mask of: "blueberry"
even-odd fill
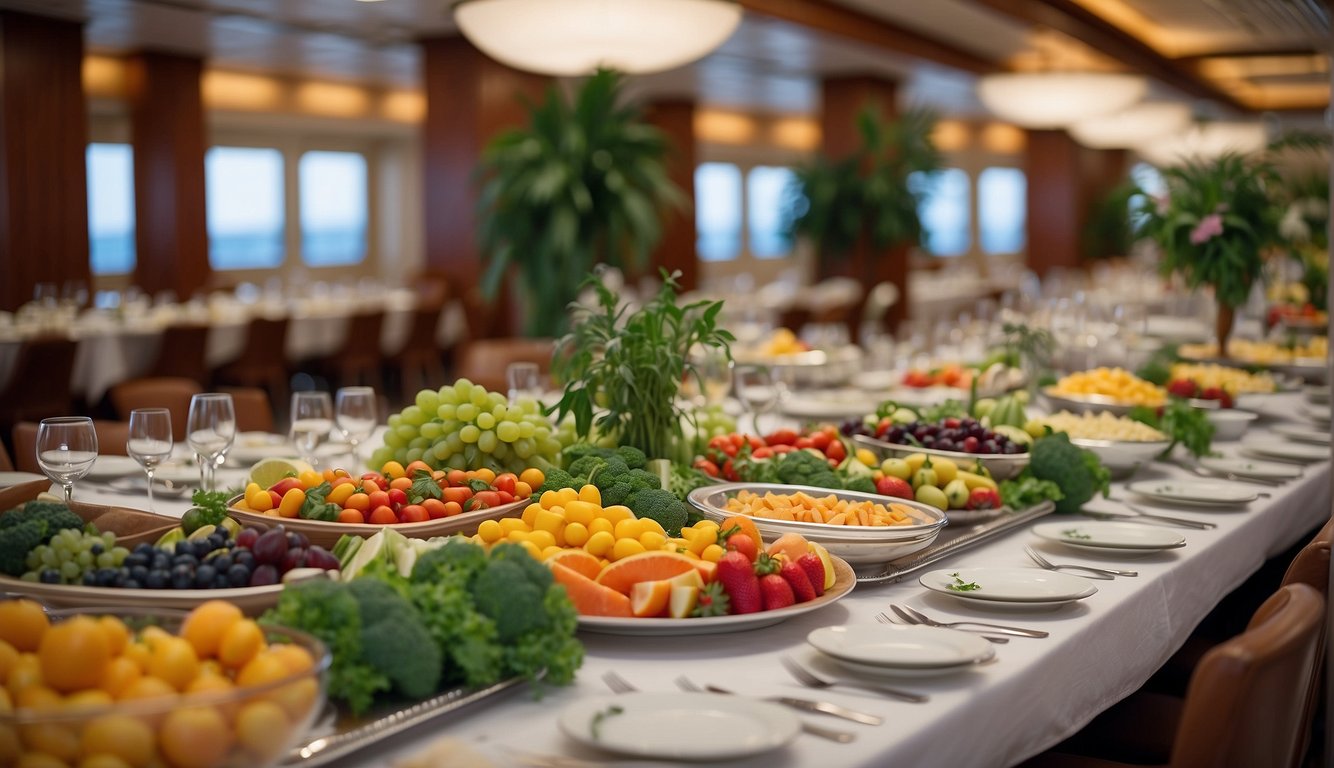
[[[231,554],[224,553],[208,561],[220,572],[225,573],[231,566],[233,562]]]
[[[198,565],[199,561],[196,557],[190,554],[179,554],[174,557],[172,562],[174,567],[186,566],[192,569]]]
[[[93,587],[98,585],[97,571],[85,571],[82,577],[82,582],[83,586]]]
[[[141,583],[146,581],[149,570],[145,565],[135,565],[130,568],[130,578]]]
[[[176,589],[187,589],[193,587],[194,575],[194,569],[187,565],[181,564],[173,567],[170,577],[171,588]]]
[[[256,565],[253,553],[246,549],[242,549],[234,553],[233,558],[233,563],[243,565],[247,570],[251,570]]]
[[[153,556],[150,568],[163,571],[169,571],[171,567],[171,557],[164,552],[159,552]]]
[[[149,571],[148,575],[145,581],[145,586],[150,589],[164,589],[168,587],[170,583],[170,574],[164,569],[154,569]]]
[[[39,574],[39,582],[47,584],[58,584],[62,583],[60,571],[56,569],[48,568],[42,570]]]
[[[196,569],[194,579],[194,586],[198,589],[206,589],[210,587],[217,573],[217,569],[213,565],[205,563],[201,565]]]
[[[104,551],[104,546],[100,543],[95,543],[91,546],[90,551],[94,556],[102,554]]]
[[[251,569],[238,563],[231,566],[226,573],[228,585],[232,587],[244,587],[248,585],[251,577]]]

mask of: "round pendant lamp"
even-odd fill
[[[1169,102],[1142,102],[1110,115],[1079,121],[1070,125],[1068,129],[1072,137],[1082,145],[1097,149],[1133,148],[1154,140],[1184,131],[1190,125],[1192,117],[1190,108],[1184,104]]]
[[[743,11],[735,0],[462,0],[454,6],[455,21],[466,38],[492,58],[517,69],[557,76],[587,75],[602,66],[634,75],[671,69],[703,57],[722,44],[738,26]]]
[[[1039,129],[1063,128],[1079,120],[1113,113],[1126,108],[1142,99],[1147,91],[1147,80],[1138,76],[1110,73],[1043,72],[1039,73],[1011,73],[983,76],[978,83],[978,95],[983,104],[999,118],[1023,127]]]
[[[1225,153],[1249,154],[1263,150],[1268,142],[1268,133],[1264,125],[1258,122],[1212,122],[1197,125],[1186,131],[1165,136],[1137,147],[1137,152],[1152,163],[1159,166],[1177,165],[1187,160],[1215,158]]]

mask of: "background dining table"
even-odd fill
[[[1330,462],[1326,459],[1305,465],[1299,478],[1268,488],[1218,479],[1209,482],[1270,494],[1234,508],[1167,505],[1136,498],[1137,506],[1218,525],[1212,530],[1169,528],[1185,537],[1185,547],[1136,557],[1078,551],[1036,537],[1028,524],[976,548],[954,555],[931,568],[1002,567],[1037,568],[1023,550],[1029,545],[1056,562],[1138,570],[1139,576],[1093,581],[1097,594],[1054,609],[982,609],[976,602],[925,590],[913,575],[897,583],[860,584],[842,601],[772,626],[728,633],[662,637],[580,633],[588,654],[573,686],[535,691],[525,686],[456,712],[334,764],[348,766],[388,763],[427,747],[435,738],[448,737],[504,765],[515,764],[515,750],[617,764],[616,758],[586,748],[560,732],[556,716],[572,702],[611,694],[601,676],[612,669],[642,691],[673,692],[678,675],[757,697],[784,695],[823,699],[885,717],[882,726],[867,726],[815,715],[801,716],[819,725],[852,731],[857,737],[845,745],[801,734],[786,748],[730,764],[770,768],[819,765],[858,766],[1006,766],[1022,761],[1071,735],[1099,713],[1141,686],[1178,648],[1208,611],[1270,558],[1297,543],[1331,516]],[[818,627],[874,624],[893,602],[911,606],[939,620],[972,620],[1048,630],[1047,639],[1016,638],[995,648],[997,661],[947,676],[893,681],[894,686],[929,695],[929,703],[914,704],[849,689],[813,690],[799,686],[783,669],[779,658],[790,655],[835,678],[854,679],[815,654],[805,637]],[[1270,436],[1284,414],[1299,419],[1300,394],[1279,395],[1243,440],[1214,445],[1226,457],[1240,457],[1248,442]],[[84,481],[77,486],[76,500],[143,507],[145,499],[117,494],[105,485]],[[1158,462],[1140,469],[1134,479],[1200,480],[1180,466]],[[1112,498],[1091,501],[1087,509],[1125,515],[1131,494],[1123,481],[1114,483]],[[158,501],[158,512],[179,515],[189,506],[184,500]],[[1084,521],[1086,517],[1058,516],[1038,520]]]

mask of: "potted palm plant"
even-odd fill
[[[484,151],[480,171],[485,179],[479,203],[480,243],[487,266],[482,285],[487,296],[494,296],[503,279],[513,270],[523,289],[526,313],[525,330],[528,335],[557,336],[568,327],[567,305],[577,297],[582,282],[597,263],[621,267],[642,264],[661,237],[663,210],[682,204],[683,196],[668,178],[664,162],[670,145],[660,132],[642,120],[639,108],[620,103],[622,77],[614,71],[601,70],[585,80],[571,99],[553,84],[540,104],[529,105],[529,124],[496,137]]]

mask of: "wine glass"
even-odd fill
[[[92,419],[88,417],[56,417],[42,420],[38,431],[36,449],[38,464],[46,476],[63,487],[65,504],[71,503],[74,481],[89,473],[98,455],[97,438]]]
[[[378,402],[373,388],[366,386],[341,387],[336,393],[335,404],[335,422],[340,432],[350,444],[354,469],[361,466],[358,450],[359,444],[371,436],[378,421]]]
[[[712,348],[704,351],[694,365],[697,374],[705,403],[709,405],[721,405],[732,389],[733,377],[732,361],[725,350]]]
[[[506,372],[506,376],[508,387],[508,397],[511,403],[516,403],[523,398],[529,398],[539,401],[543,393],[539,365],[534,362],[515,362],[508,365]]]
[[[231,395],[223,393],[202,393],[192,396],[189,412],[187,430],[187,442],[195,452],[200,466],[202,487],[206,490],[214,490],[214,477],[217,459],[227,451],[235,438],[236,426],[234,406]]]
[[[153,473],[157,466],[170,457],[173,446],[173,437],[169,410],[162,408],[145,408],[131,410],[128,426],[127,454],[138,462],[144,469],[147,477],[149,509],[153,510]]]
[[[774,410],[779,404],[779,386],[770,368],[763,366],[741,366],[735,369],[735,378],[738,397],[751,416],[753,434],[761,434],[759,419],[760,415]]]
[[[326,441],[333,426],[333,409],[329,393],[321,391],[293,392],[291,411],[291,421],[290,437],[302,459],[313,466],[317,463],[315,452],[318,447]]]

